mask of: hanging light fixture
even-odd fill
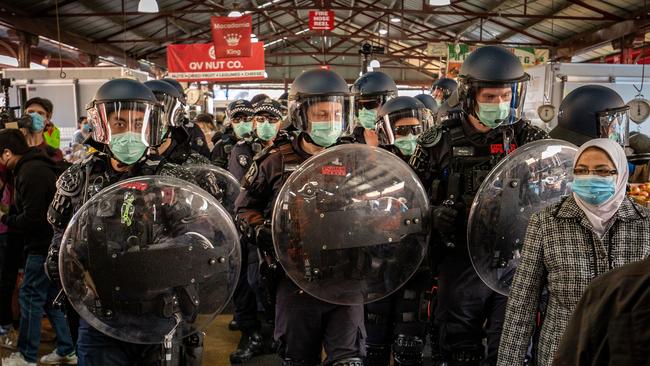
[[[370,61],[369,66],[373,68],[379,68],[380,66],[380,62],[378,60],[374,59]]]
[[[391,17],[390,20],[390,22],[394,23],[398,23],[402,21],[401,20],[399,17]]]
[[[387,30],[382,28],[383,29],[379,29],[379,34],[381,35],[385,35],[389,32]]]
[[[428,0],[428,4],[431,6],[443,6],[450,5],[452,1],[448,0]]]
[[[138,6],[138,12],[147,13],[157,13],[159,12],[159,8],[156,0],[140,0]]]
[[[231,11],[228,15],[228,17],[241,17],[242,15],[242,13],[236,10]]]

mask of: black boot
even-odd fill
[[[251,359],[264,353],[264,341],[260,331],[255,331],[249,334],[242,334],[242,337],[245,337],[240,343],[237,350],[230,354],[230,362],[233,364],[239,364],[247,361]]]
[[[238,324],[235,319],[234,319],[229,322],[228,329],[231,331],[239,331],[240,329],[239,325]]]

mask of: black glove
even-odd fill
[[[59,247],[55,245],[50,246],[44,265],[46,275],[50,280],[50,281],[58,286],[61,286],[61,280],[59,274],[59,267],[58,263],[59,257]]]
[[[453,233],[456,229],[456,221],[458,215],[458,211],[454,208],[449,207],[445,206],[435,206],[432,211],[432,215],[433,225],[434,229],[441,233],[446,234]]]
[[[255,242],[257,246],[260,250],[266,251],[268,253],[274,253],[274,249],[272,235],[272,228],[268,225],[258,225],[255,229]]]

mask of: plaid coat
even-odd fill
[[[510,292],[498,356],[498,366],[519,366],[523,364],[529,341],[533,333],[539,299],[542,288],[546,285],[550,294],[546,315],[541,328],[537,359],[537,365],[551,365],[554,355],[573,310],[585,289],[593,279],[613,268],[619,267],[629,262],[640,260],[650,255],[650,210],[639,206],[626,197],[613,219],[602,240],[592,230],[592,226],[584,213],[577,205],[574,198],[571,196],[531,216],[522,252],[522,260],[516,272]]]

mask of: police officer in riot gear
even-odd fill
[[[333,71],[319,69],[307,71],[295,79],[289,92],[289,115],[295,128],[301,132],[292,138],[278,138],[258,155],[242,182],[242,191],[237,200],[237,224],[244,235],[254,240],[268,267],[262,275],[269,282],[275,282],[269,287],[277,292],[275,298],[277,307],[275,323],[275,338],[279,343],[279,353],[285,366],[299,365],[304,366],[321,364],[321,350],[323,345],[327,354],[325,365],[350,366],[360,366],[364,355],[363,344],[363,307],[359,305],[351,306],[335,305],[318,300],[302,291],[282,273],[278,263],[273,261],[274,251],[269,224],[271,212],[282,185],[299,164],[328,147],[336,144],[346,127],[345,102],[349,93],[347,83]]]
[[[259,256],[255,247],[249,240],[242,240],[239,244],[248,248],[242,248],[242,253],[246,254],[235,293],[233,301],[235,308],[235,321],[238,327],[242,332],[242,338],[236,351],[230,355],[230,363],[241,363],[263,353],[266,341],[260,331],[260,323],[258,319],[258,303],[262,303],[264,307],[265,317],[271,321],[274,317],[274,309],[269,303],[264,301],[265,296],[264,289],[259,284]],[[253,119],[254,131],[251,137],[239,140],[232,150],[229,161],[228,169],[239,181],[249,169],[255,155],[261,152],[263,148],[273,143],[282,123],[282,107],[280,103],[269,98],[261,101],[254,105],[254,115]]]
[[[254,113],[253,105],[247,100],[242,99],[229,103],[226,113],[229,123],[220,140],[216,142],[211,153],[211,159],[214,164],[225,169],[227,168],[231,152],[236,143],[241,139],[248,138],[252,138],[253,128],[253,124],[252,117]],[[246,162],[247,166],[251,162]]]
[[[495,364],[496,357],[507,298],[492,291],[482,282],[472,267],[468,253],[466,229],[468,212],[475,194],[486,175],[507,153],[529,142],[547,137],[545,133],[521,118],[528,76],[517,58],[504,47],[488,46],[478,49],[468,56],[460,70],[458,89],[446,103],[459,110],[458,118],[447,119],[442,124],[426,132],[420,137],[418,147],[410,161],[411,165],[421,176],[425,185],[429,187],[433,209],[432,251],[441,259],[435,264],[439,282],[436,322],[441,329],[432,335],[440,339],[440,351],[449,365],[464,365]],[[487,354],[483,344],[483,339],[487,334]]]
[[[433,127],[435,119],[435,117],[438,113],[439,107],[435,100],[431,95],[427,94],[417,94],[414,98],[420,101],[426,108],[426,114],[424,122],[424,128],[427,129]]]
[[[394,294],[384,299],[367,304],[365,308],[365,322],[367,334],[365,366],[388,366],[392,350],[394,365],[421,365],[426,338],[427,315],[426,308],[426,291],[430,282],[430,272],[424,264],[407,283]],[[424,128],[425,120],[430,116],[425,106],[416,98],[403,96],[391,99],[379,108],[376,126],[380,146],[392,152],[407,162],[416,148],[416,142]]]
[[[189,144],[190,148],[194,151],[207,158],[210,156],[210,151],[205,136],[199,126],[190,121],[184,112],[186,104],[186,100],[184,90],[181,84],[177,80],[170,78],[163,78],[161,80],[173,86],[177,90],[180,95],[178,99],[182,106],[183,115],[181,124],[185,127],[186,132],[188,136]]]
[[[432,85],[430,94],[432,95],[438,105],[441,106],[451,95],[451,94],[457,90],[458,85],[456,81],[452,79],[443,77],[435,81]]]
[[[557,118],[558,122],[557,126],[550,132],[550,137],[565,140],[579,146],[591,139],[600,138],[610,138],[627,147],[629,127],[629,108],[617,92],[604,86],[598,85],[586,85],[573,90],[562,100]]]
[[[374,130],[379,108],[390,99],[396,97],[398,93],[396,84],[390,76],[380,71],[375,71],[366,73],[357,79],[351,87],[351,92],[354,98],[353,113],[356,119],[353,132],[354,137],[357,142],[377,146],[377,136]]]
[[[140,82],[130,79],[114,79],[101,86],[88,109],[90,120],[93,126],[93,142],[105,146],[104,153],[97,152],[66,170],[57,183],[57,192],[48,212],[48,221],[53,225],[54,235],[46,263],[46,271],[52,280],[58,281],[58,254],[63,234],[74,213],[88,200],[104,188],[114,183],[131,177],[143,175],[166,175],[194,182],[193,174],[178,165],[169,162],[165,163],[150,161],[147,156],[164,142],[168,127],[163,108],[152,91]],[[139,345],[126,343],[107,336],[95,329],[86,322],[81,319],[77,349],[80,363],[114,365],[137,363],[146,365],[160,363],[161,345]],[[192,344],[179,351],[183,354],[175,358],[181,365],[201,365],[201,344]]]

